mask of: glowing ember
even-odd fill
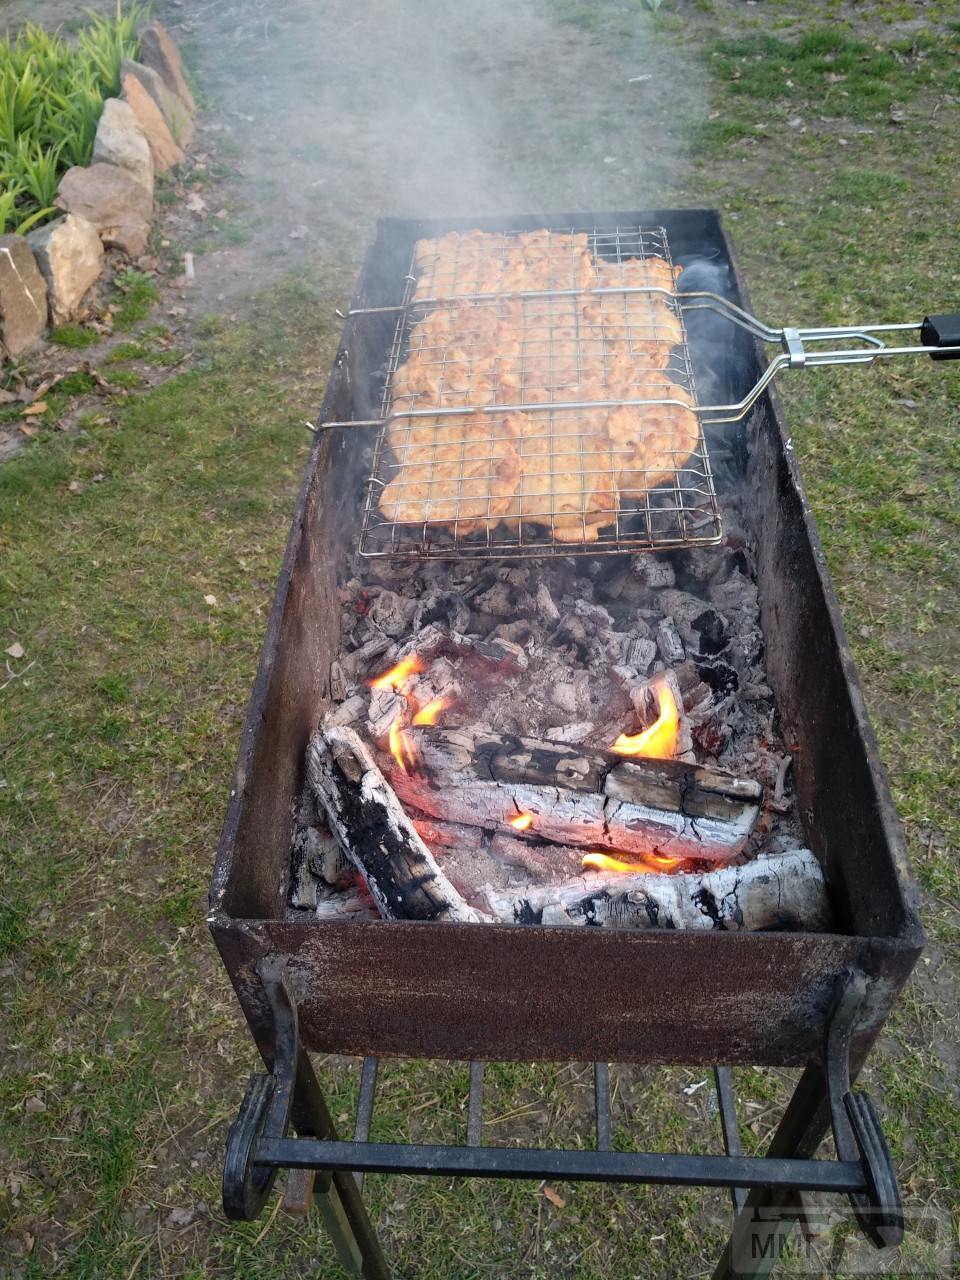
[[[620,754],[662,759],[672,758],[676,750],[679,722],[679,713],[673,695],[665,682],[659,682],[656,689],[659,706],[659,718],[647,729],[636,735],[621,734],[613,744],[612,750]]]
[[[526,830],[533,824],[533,816],[529,813],[522,813],[509,820],[511,826],[520,831]]]
[[[453,700],[447,697],[438,697],[414,714],[412,722],[415,726],[435,724],[440,714],[450,706]]]
[[[384,689],[391,688],[397,691],[406,679],[425,670],[423,661],[418,654],[410,654],[385,673],[369,683],[372,689]]]
[[[624,873],[646,872],[652,870],[670,872],[680,865],[682,859],[651,853],[639,854],[641,861],[637,862],[622,860],[597,851],[585,853],[582,860],[583,869]]]

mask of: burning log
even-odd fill
[[[722,771],[673,760],[627,759],[611,752],[589,751],[573,745],[496,734],[482,729],[448,729],[426,726],[409,730],[406,741],[419,767],[409,772],[397,770],[390,779],[400,799],[411,808],[444,821],[516,835],[519,819],[532,837],[565,846],[730,862],[742,849],[757,820],[762,789],[754,780],[737,778]]]
[[[496,918],[523,924],[553,925],[566,924],[629,928],[739,931],[790,930],[821,932],[831,928],[831,914],[821,867],[811,851],[802,849],[700,874],[586,873],[564,883],[530,889],[519,896],[516,891],[487,889],[485,897]]]
[[[349,727],[329,725],[312,737],[307,750],[307,777],[343,850],[362,875],[382,915],[388,919],[478,921],[482,916],[466,903],[446,877],[413,826],[361,739]]]

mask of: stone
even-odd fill
[[[30,232],[27,238],[47,287],[51,320],[54,325],[65,323],[74,317],[85,294],[103,270],[104,252],[97,228],[82,215],[70,213]]]
[[[182,102],[191,115],[196,111],[196,104],[184,77],[182,62],[177,48],[166,30],[159,21],[152,21],[140,31],[141,58],[143,63],[158,73],[167,86]]]
[[[95,225],[102,241],[109,246],[115,246],[133,258],[142,254],[146,245],[153,200],[149,193],[129,172],[114,165],[99,162],[87,167],[71,167],[61,180],[56,205],[68,212],[78,214]]]
[[[137,79],[161,111],[173,137],[181,148],[187,149],[193,140],[195,130],[193,120],[189,111],[182,101],[167,85],[163,78],[153,68],[129,59],[124,59],[121,69],[121,78],[130,75]]]
[[[47,322],[47,287],[34,258],[32,250],[24,237],[11,234],[0,236],[0,340],[9,356],[15,358],[37,343],[43,333]]]
[[[164,172],[185,161],[185,154],[175,141],[160,109],[137,78],[129,74],[122,78],[122,88],[123,98],[133,111],[147,140],[156,172]]]
[[[152,197],[154,184],[154,165],[147,139],[136,115],[128,103],[116,98],[109,98],[104,103],[94,142],[93,160],[113,164],[127,171],[149,191]]]

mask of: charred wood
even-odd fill
[[[449,729],[432,726],[412,729],[409,736],[421,766],[409,773],[395,771],[391,780],[403,803],[433,817],[468,826],[477,826],[510,833],[521,815],[531,815],[530,832],[540,839],[557,844],[638,853],[651,852],[686,858],[728,862],[739,853],[757,820],[762,789],[753,779],[739,779],[720,770],[669,760],[626,759],[613,753],[582,749],[574,745],[496,734],[473,728]]]
[[[800,850],[703,873],[670,875],[617,873],[610,875],[586,872],[564,884],[533,888],[520,896],[509,890],[486,890],[486,900],[496,918],[523,924],[554,925],[565,924],[631,928],[712,929],[726,931],[794,930],[813,932],[829,930],[831,915],[821,868],[810,850]]]
[[[307,777],[345,854],[361,873],[382,915],[388,919],[478,921],[481,917],[461,897],[438,866],[430,850],[421,839],[359,736],[349,727],[330,725],[312,737],[307,752]]]

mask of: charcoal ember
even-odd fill
[[[672,562],[661,554],[639,553],[631,557],[631,571],[642,584],[652,590],[675,587],[676,577]]]
[[[616,664],[610,668],[610,675],[619,687],[627,692],[636,685],[645,683],[637,669],[627,664]]]
[[[645,675],[650,669],[656,657],[658,649],[657,643],[652,639],[636,636],[630,636],[624,645],[622,651],[623,664]]]
[[[702,717],[706,711],[714,706],[715,701],[713,689],[701,679],[694,662],[689,659],[674,669],[683,703],[684,711],[689,718]]]
[[[456,592],[440,590],[433,590],[417,603],[412,618],[412,629],[417,632],[434,622],[440,623],[456,631],[466,631],[470,620],[470,607],[464,598]]]
[[[560,620],[560,613],[554,601],[551,593],[546,583],[542,582],[537,587],[535,598],[536,607],[541,617],[549,623],[554,623]]]
[[[767,684],[761,683],[747,683],[742,688],[741,695],[744,700],[756,702],[772,701],[773,697],[773,691]]]
[[[511,586],[520,589],[526,589],[530,579],[530,569],[526,566],[512,566],[508,565],[500,567],[497,571],[497,578]]]
[[[582,620],[575,615],[567,614],[562,617],[550,641],[557,647],[568,646],[585,649],[588,641],[588,635],[587,628]]]
[[[628,572],[623,581],[618,599],[618,603],[622,606],[631,606],[636,607],[649,603],[651,599],[651,590],[639,579],[632,574]]]
[[[728,647],[730,638],[730,625],[725,617],[715,609],[708,608],[690,622],[690,631],[699,637],[695,647],[702,656],[716,655],[723,652]]]
[[[594,723],[589,721],[574,721],[546,730],[544,736],[547,740],[562,743],[578,743],[584,741],[594,729]]]
[[[525,619],[514,621],[509,621],[498,624],[490,633],[489,639],[500,638],[505,639],[522,647],[527,645],[534,633],[533,624]]]
[[[728,659],[735,665],[745,670],[758,667],[761,661],[764,647],[763,636],[758,626],[751,626],[742,630],[734,637],[729,646]]]
[[[555,683],[550,692],[550,697],[553,704],[563,711],[571,715],[577,715],[580,705],[577,687],[573,681]]]
[[[393,721],[406,709],[406,700],[390,688],[371,690],[367,716],[367,726],[369,734],[374,740],[379,741],[385,738]]]
[[[613,572],[600,577],[597,583],[598,593],[605,599],[613,601],[619,600],[630,575],[629,565],[623,566],[618,565]]]
[[[614,624],[614,619],[604,607],[585,600],[576,600],[574,604],[574,612],[576,616],[597,627],[608,629],[612,628]]]
[[[389,590],[382,590],[373,600],[368,615],[370,622],[383,634],[395,639],[406,632],[417,608],[417,602]]]
[[[472,650],[476,655],[501,668],[521,673],[529,667],[529,657],[521,646],[501,637],[497,637],[492,639],[477,641],[472,644]]]
[[[331,698],[336,702],[343,702],[347,695],[347,684],[342,666],[338,661],[334,661],[331,665],[330,676],[330,688]]]
[[[730,736],[730,730],[724,719],[715,715],[711,715],[691,726],[691,736],[695,747],[707,756],[718,757],[726,746]]]
[[[352,605],[364,592],[364,586],[358,578],[351,578],[339,588],[338,594],[341,605]]]
[[[759,613],[758,590],[756,584],[743,574],[740,570],[736,568],[725,580],[712,582],[707,593],[710,602],[723,611],[742,610],[747,611],[755,617]]]
[[[722,661],[715,662],[697,662],[696,667],[702,681],[712,689],[715,695],[721,697],[727,694],[738,690],[740,682],[737,672],[733,667]]]
[[[470,605],[476,614],[483,614],[503,619],[515,619],[519,616],[532,616],[536,611],[535,601],[529,593],[498,579],[492,586],[473,597]]]
[[[324,717],[325,723],[340,725],[351,725],[363,718],[367,708],[367,701],[361,694],[355,694],[345,701],[328,711]]]
[[[389,637],[378,635],[369,640],[360,647],[341,658],[341,664],[345,676],[349,681],[369,670],[372,663],[386,653],[390,647]]]
[[[731,568],[731,554],[724,548],[692,548],[678,554],[678,568],[682,579],[693,584],[708,584],[714,579],[723,579]]]
[[[665,663],[669,666],[673,666],[683,661],[685,657],[684,643],[672,618],[668,617],[661,620],[657,630],[657,647]]]

